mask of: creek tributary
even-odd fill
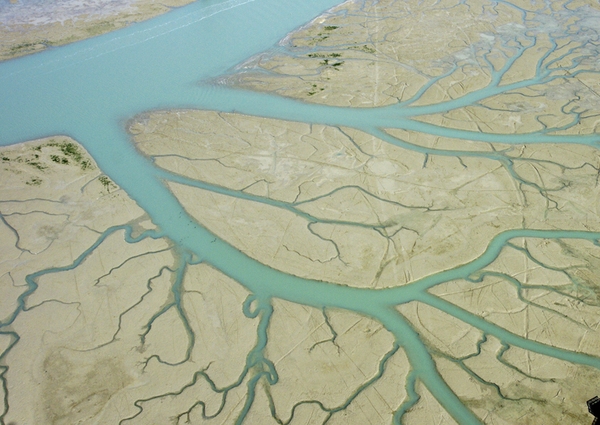
[[[271,47],[288,33],[339,2],[335,0],[310,0],[299,2],[272,0],[207,1],[203,0],[147,22],[136,24],[120,31],[0,64],[0,144],[7,145],[47,136],[61,134],[71,136],[86,147],[103,171],[123,188],[149,215],[165,234],[184,250],[211,264],[243,285],[263,301],[275,297],[315,307],[337,307],[369,316],[381,322],[395,337],[407,354],[416,375],[460,424],[481,423],[458,399],[436,371],[432,358],[416,333],[392,306],[413,300],[429,303],[491,334],[498,333],[511,344],[569,361],[600,368],[600,361],[589,356],[550,347],[515,336],[449,303],[437,305],[424,291],[437,283],[466,277],[493,261],[508,240],[518,237],[570,238],[599,239],[600,233],[518,230],[502,233],[491,241],[487,251],[474,262],[423,279],[409,286],[380,290],[357,289],[288,275],[259,263],[209,232],[190,217],[163,183],[164,173],[136,151],[125,129],[127,120],[140,113],[155,109],[194,108],[234,112],[303,122],[350,126],[372,133],[379,127],[414,129],[435,134],[440,128],[405,119],[410,113],[395,107],[366,109],[330,107],[305,103],[271,95],[231,89],[201,82],[219,76],[249,57]],[[518,143],[533,142],[595,143],[599,137],[542,136],[503,136],[476,134],[454,130],[443,130],[445,136]],[[414,399],[402,405],[395,419],[414,403]],[[412,146],[425,153],[434,151]],[[419,113],[428,112],[421,106]]]

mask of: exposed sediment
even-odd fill
[[[67,137],[58,136],[1,149],[0,223],[2,258],[0,273],[0,337],[1,419],[7,423],[39,423],[56,424],[121,421],[128,417],[147,423],[144,418],[171,420],[174,413],[160,406],[154,410],[152,400],[161,400],[163,391],[175,391],[188,383],[198,364],[202,364],[205,399],[208,407],[216,410],[226,395],[211,390],[208,381],[218,386],[234,386],[239,376],[248,373],[245,358],[255,343],[257,321],[245,316],[241,308],[249,293],[219,271],[177,253],[172,242],[161,235],[146,214],[120,188],[101,172],[82,146]],[[176,409],[193,404],[199,393],[195,391],[170,404]],[[143,412],[129,401],[147,399]]]
[[[346,2],[286,38],[277,49],[254,58],[220,81],[331,106],[372,107],[374,121],[350,126],[317,125],[210,111],[156,111],[133,118],[128,126],[138,150],[151,159],[180,205],[196,222],[251,258],[247,264],[264,265],[308,280],[294,279],[295,284],[320,282],[329,291],[321,309],[275,298],[257,283],[254,295],[201,258],[165,239],[141,211],[107,178],[74,142],[64,139],[6,151],[7,201],[0,202],[5,249],[11,259],[1,287],[12,304],[2,305],[0,371],[8,386],[5,420],[20,422],[225,423],[297,424],[432,423],[455,424],[586,423],[585,400],[594,395],[600,374],[599,289],[599,251],[597,117],[596,8],[583,2],[402,2]],[[353,296],[361,299],[363,316],[339,307]],[[118,203],[128,213],[114,221],[109,212]],[[49,187],[58,188],[55,197],[44,199]],[[34,347],[36,359],[19,354]],[[59,248],[58,260],[42,260]],[[391,124],[379,129],[377,117]],[[285,279],[267,285],[286,285]]]
[[[219,82],[327,105],[379,108],[382,117],[397,114],[402,119],[388,128],[327,127],[205,111],[154,112],[134,119],[129,127],[139,150],[168,172],[169,186],[186,210],[211,231],[261,263],[297,276],[364,288],[408,287],[396,306],[432,357],[432,375],[405,376],[407,392],[390,420],[405,423],[512,423],[542,418],[549,423],[585,421],[585,413],[579,412],[598,374],[597,285],[590,277],[598,267],[583,246],[593,250],[600,222],[597,212],[599,156],[595,145],[597,65],[580,57],[595,47],[577,29],[591,31],[585,16],[599,14],[595,8],[579,3],[568,10],[550,6],[523,11],[530,5],[448,2],[431,4],[385,1],[346,2],[285,38],[278,48],[252,58]],[[438,374],[465,407],[479,419],[475,420],[438,392],[429,379]],[[496,259],[484,260],[494,241],[507,232],[532,236],[508,239]],[[362,394],[339,415],[355,424],[377,414],[353,417]],[[443,278],[445,271],[478,264],[459,279]],[[549,37],[544,29],[551,20],[557,31]],[[563,389],[569,394],[558,400],[554,395]],[[419,360],[407,359],[413,368]]]
[[[41,51],[54,46],[62,45],[102,34],[122,28],[136,22],[143,21],[167,12],[173,8],[185,5],[195,0],[171,0],[156,2],[152,0],[111,0],[107,2],[82,2],[75,0],[66,0],[51,2],[35,2],[19,0],[0,6],[0,60],[5,60]]]

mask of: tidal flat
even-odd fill
[[[247,424],[552,424],[592,422],[584,402],[597,394],[600,377],[600,281],[599,157],[597,126],[600,101],[596,39],[600,34],[600,9],[586,1],[531,2],[355,0],[342,3],[283,37],[278,44],[249,58],[223,74],[200,83],[205,92],[238,96],[241,105],[250,91],[289,108],[273,112],[257,104],[254,111],[196,109],[190,100],[175,108],[150,108],[121,122],[130,138],[128,147],[146,162],[148,182],[162,205],[141,209],[142,190],[126,193],[75,139],[57,136],[2,149],[0,201],[3,258],[1,278],[0,361],[4,407],[0,418],[7,423],[93,424],[204,423]]]
[[[158,2],[151,0],[120,0],[98,1],[59,0],[49,4],[43,1],[7,0],[0,3],[0,60],[6,60],[42,51],[46,49],[78,41],[119,29],[137,22],[146,20],[187,4],[195,0],[169,0]]]

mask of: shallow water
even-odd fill
[[[230,89],[203,82],[225,73],[249,57],[271,47],[290,31],[337,4],[338,0],[290,2],[271,0],[230,0],[226,1],[201,1],[163,16],[114,33],[0,64],[0,144],[7,145],[55,134],[69,135],[84,145],[107,175],[117,183],[147,212],[163,233],[182,249],[213,265],[254,293],[259,307],[268,312],[268,299],[275,297],[315,307],[337,307],[369,316],[379,321],[396,337],[419,377],[460,424],[477,424],[481,422],[455,396],[436,371],[431,357],[415,331],[390,307],[412,300],[424,301],[513,345],[572,362],[600,367],[600,361],[594,357],[548,346],[516,336],[453,305],[431,298],[424,290],[442,282],[468,277],[493,261],[509,240],[516,237],[600,239],[600,233],[564,231],[511,230],[500,234],[491,241],[486,252],[475,261],[425,278],[409,286],[380,290],[357,289],[288,275],[259,263],[213,235],[189,216],[163,183],[164,173],[136,152],[125,129],[127,121],[140,113],[154,109],[195,108],[232,112],[303,122],[354,127],[376,135],[391,143],[402,144],[379,131],[380,127],[409,129],[447,136],[515,144],[550,142],[596,145],[600,136],[498,135],[439,128],[407,119],[412,115],[437,112],[438,106],[405,108],[398,106],[364,109],[321,106],[270,95]],[[409,400],[395,413],[398,421],[414,400]],[[476,95],[486,97],[492,95],[498,88],[493,85]],[[474,94],[460,99],[465,106],[478,100]],[[259,333],[259,347],[267,344],[267,331]],[[422,153],[434,153],[433,149],[409,146]],[[477,153],[478,157],[499,158],[493,153]],[[230,196],[246,196],[231,190]],[[439,154],[454,155],[454,151],[444,151]],[[60,271],[50,268],[43,273]]]

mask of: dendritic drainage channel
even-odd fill
[[[583,2],[435,2],[345,2],[285,38],[275,49],[253,57],[207,88],[198,105],[214,111],[189,109],[194,102],[182,102],[182,108],[150,111],[132,117],[126,126],[136,148],[152,165],[142,174],[146,185],[130,192],[161,230],[144,221],[144,211],[103,229],[65,265],[38,266],[23,278],[14,313],[2,326],[8,341],[4,356],[5,422],[27,422],[32,414],[51,423],[90,421],[110,423],[354,424],[373,423],[411,424],[584,423],[590,420],[585,402],[596,394],[599,380],[598,287],[600,223],[596,209],[600,165],[597,150],[598,72],[596,58],[599,10]],[[2,210],[3,223],[16,237],[14,247],[31,251],[16,220],[46,211],[34,206],[21,210]],[[79,289],[78,269],[101,263],[96,272],[80,271],[106,307],[100,309]],[[42,389],[28,393],[13,383],[35,364],[30,382]],[[45,325],[52,307],[60,308],[63,325]],[[22,400],[50,400],[33,414]],[[35,360],[21,355],[30,345],[37,340],[39,354]],[[238,114],[222,107],[229,99],[240,101]],[[113,191],[98,179],[99,200]],[[273,101],[251,106],[248,98]],[[110,241],[126,252],[115,256]],[[147,275],[132,276],[126,265]],[[59,298],[58,287],[72,295]],[[26,163],[32,173],[44,172]]]

